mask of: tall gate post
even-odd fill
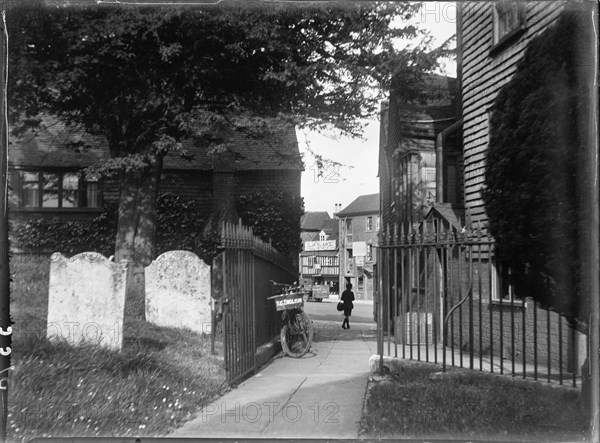
[[[382,377],[383,373],[383,320],[384,312],[383,305],[384,289],[383,285],[382,272],[384,264],[384,260],[383,258],[384,252],[381,247],[377,247],[377,263],[382,263],[378,267],[378,273],[377,277],[378,281],[378,294],[377,298],[378,302],[377,311],[377,353],[379,357],[379,372]]]
[[[587,272],[590,284],[589,288],[591,315],[589,338],[590,349],[588,361],[591,371],[591,410],[592,414],[591,431],[591,440],[596,443],[600,442],[600,280],[600,254],[599,191],[598,132],[598,71],[597,60],[598,52],[597,31],[596,26],[598,22],[598,3],[590,3],[591,14],[587,15],[589,30],[586,34],[589,40],[581,42],[581,47],[590,52],[584,55],[584,60],[589,60],[591,64],[585,66],[586,72],[585,79],[589,95],[589,109],[583,110],[587,118],[586,124],[588,128],[587,164],[588,168],[583,181],[591,188],[587,197],[588,201],[586,206],[589,208],[587,228],[590,236],[587,253]]]

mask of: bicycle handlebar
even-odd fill
[[[293,286],[297,285],[297,282],[291,283],[282,283],[276,282],[272,280],[269,280],[269,283],[273,284],[275,286],[284,286],[288,287],[289,286]]]
[[[266,298],[269,300],[272,299],[279,297],[283,295],[305,295],[310,293],[308,292],[288,292],[290,293],[278,294],[274,295]]]
[[[278,286],[283,287],[283,293],[277,294],[271,297],[266,298],[271,299],[282,295],[291,294],[305,295],[311,292],[304,290],[304,288],[300,286],[295,282],[290,284],[286,283],[282,283],[276,282],[272,280],[269,280],[269,283],[273,284],[274,286]]]

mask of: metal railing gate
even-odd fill
[[[228,382],[232,384],[243,378],[255,368],[255,364],[254,303],[253,264],[254,259],[252,231],[243,227],[229,224],[223,224],[222,233],[222,292],[224,299],[223,322],[224,358]]]
[[[501,283],[493,258],[494,241],[479,230],[460,232],[423,224],[418,231],[390,226],[383,232],[378,250],[378,265],[381,321],[378,320],[380,342],[379,348],[382,353],[391,356],[441,364],[444,371],[448,365],[517,376],[577,385],[579,368],[585,358],[587,344],[585,336],[570,328],[565,319],[556,313],[541,308],[532,300],[516,299],[510,288]]]
[[[287,283],[297,280],[297,271],[287,258],[278,253],[270,244],[264,242],[254,235],[252,229],[241,224],[223,223],[221,233],[221,252],[215,261],[218,271],[213,273],[213,284],[217,284],[219,310],[222,314],[223,351],[228,384],[234,385],[240,382],[256,369],[256,349],[279,334],[280,327],[280,314],[276,311],[274,303],[266,298],[274,293],[274,286],[269,284],[271,280]]]

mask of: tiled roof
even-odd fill
[[[339,230],[339,220],[337,219],[330,219],[325,221],[322,228],[327,235],[331,238],[336,239],[338,238]]]
[[[460,231],[464,224],[465,216],[465,212],[464,208],[454,207],[453,205],[445,203],[436,203],[430,210],[425,217],[425,219],[441,218],[447,221],[455,230]]]
[[[106,140],[100,137],[83,136],[81,132],[66,127],[61,123],[47,120],[44,127],[34,133],[28,132],[19,138],[11,137],[9,143],[9,166],[36,167],[84,167],[109,157],[108,149]],[[290,129],[284,133],[269,140],[258,140],[235,133],[229,136],[228,144],[235,153],[236,169],[243,170],[288,169],[299,170],[303,168],[294,128]],[[211,161],[207,151],[207,147],[188,139],[182,143],[187,153],[186,159],[172,154],[165,156],[164,169],[203,170],[212,170]],[[80,146],[76,146],[78,142],[82,142]]]
[[[301,219],[301,231],[319,231],[322,229],[325,222],[330,219],[328,212],[324,211],[319,211],[315,212],[305,212]]]
[[[402,138],[413,137],[434,139],[438,133],[458,119],[456,116],[457,82],[455,78],[433,74],[428,74],[421,80],[421,96],[408,101],[399,94],[390,99],[396,100],[399,106],[398,116],[402,129]]]
[[[303,169],[295,131],[292,127],[291,129],[271,139],[263,140],[247,137],[239,133],[230,134],[227,140],[228,148],[235,152],[236,169],[241,170],[288,169]],[[210,169],[211,160],[206,146],[191,140],[185,140],[182,144],[186,154],[193,157],[191,161],[183,159],[178,155],[169,155],[165,157],[165,168],[172,169],[201,169]]]
[[[318,232],[312,231],[304,231],[300,233],[300,238],[303,243],[307,241],[313,241],[314,239],[314,237],[318,236]]]
[[[8,153],[10,166],[51,167],[78,167],[87,166],[109,157],[108,150],[100,138],[82,137],[81,132],[71,130],[59,122],[46,120],[41,128],[34,132],[27,132],[21,138],[9,137]],[[78,142],[83,142],[87,147],[77,147]],[[67,147],[72,144],[71,148]]]
[[[358,197],[351,203],[345,208],[341,211],[336,214],[339,216],[346,216],[363,214],[370,213],[379,213],[380,207],[379,193],[376,194],[362,195]]]

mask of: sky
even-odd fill
[[[328,135],[298,130],[297,134],[300,150],[304,155],[305,170],[302,175],[301,195],[304,197],[305,211],[327,211],[331,216],[338,202],[344,208],[360,195],[379,193],[379,182],[377,176],[379,132],[379,120],[365,122],[364,139],[353,139],[349,137],[337,137],[333,134]],[[456,3],[442,2],[424,2],[423,10],[414,18],[418,25],[430,31],[434,37],[434,44],[441,44],[455,33],[455,23]],[[307,151],[307,147],[314,152],[339,163],[343,166],[332,166],[326,169],[319,175],[313,158]],[[440,74],[456,76],[456,67],[454,61],[447,61]]]

